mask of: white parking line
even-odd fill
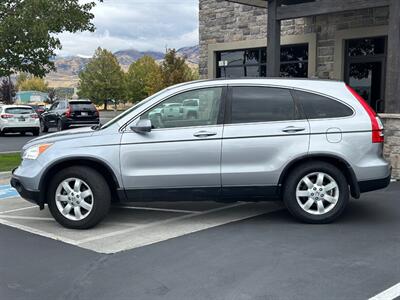
[[[55,221],[55,219],[54,218],[42,217],[38,217],[20,216],[16,216],[10,215],[12,216],[6,215],[1,215],[0,218],[3,219],[13,219],[30,220],[40,220],[51,221]]]
[[[186,210],[174,209],[158,208],[146,207],[128,206],[112,206],[116,208],[127,209],[141,210],[158,211],[167,212],[184,213],[188,213],[190,214],[202,212],[200,211]]]
[[[162,222],[155,222],[145,226],[141,226],[127,230],[123,233],[118,235],[112,235],[108,237],[100,239],[95,239],[85,243],[81,240],[77,243],[80,247],[101,253],[113,253],[145,246],[193,233],[234,222],[257,216],[274,212],[283,209],[283,205],[276,203],[271,203],[268,205],[262,204],[244,203],[212,210],[202,213],[183,216],[177,218],[166,220]]]
[[[370,300],[392,300],[398,297],[400,297],[400,283],[399,283],[395,285],[386,290],[371,298],[368,299]]]
[[[34,206],[30,206],[21,208],[15,209],[4,211],[0,211],[0,214],[4,214],[9,213],[20,211],[34,208],[38,208],[38,206],[36,205]]]
[[[78,245],[81,244],[98,240],[130,232],[131,231],[139,230],[144,229],[150,227],[166,224],[170,222],[172,222],[205,214],[215,212],[237,206],[243,205],[246,203],[236,203],[231,205],[220,207],[213,209],[209,210],[181,216],[164,220],[163,221],[155,222],[150,223],[145,225],[132,228],[129,228],[108,233],[100,235],[98,235],[88,238],[80,240],[77,243]]]
[[[40,230],[27,226],[15,223],[2,219],[0,219],[0,224],[6,225],[17,229],[22,230],[38,235],[60,241],[74,245],[78,245],[76,241],[68,238],[61,237],[57,235],[53,234]]]

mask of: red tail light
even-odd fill
[[[71,111],[72,113],[71,108],[70,106],[69,106],[65,114],[65,115],[67,118],[71,117]]]
[[[347,88],[360,103],[368,114],[370,118],[371,122],[372,130],[372,143],[383,143],[384,141],[384,134],[383,129],[384,131],[383,125],[380,119],[377,115],[376,113],[362,97],[353,89],[350,86],[346,85]]]
[[[96,108],[96,110],[94,114],[96,117],[99,117],[99,112]]]
[[[11,114],[1,114],[0,117],[4,119],[12,118],[15,117]]]
[[[36,113],[35,114],[31,114],[30,117],[34,119],[38,119],[39,117]]]

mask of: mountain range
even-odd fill
[[[45,77],[50,87],[76,87],[79,79],[78,75],[84,68],[91,58],[76,56],[69,56],[67,57],[55,57],[54,61],[57,70],[56,72],[52,72]],[[141,51],[134,49],[127,49],[115,52],[114,54],[117,58],[122,68],[126,71],[133,62],[146,55],[150,56],[160,63],[164,57],[164,53],[155,51]],[[199,47],[197,44],[196,46],[184,47],[177,50],[178,56],[185,57],[189,66],[194,67],[198,65],[199,61]]]

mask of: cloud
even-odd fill
[[[59,35],[63,48],[57,54],[64,56],[70,55],[91,56],[98,46],[114,51],[130,48],[134,48],[143,51],[147,50],[164,51],[165,47],[174,48],[179,48],[185,46],[191,46],[198,43],[198,0],[106,0],[102,3],[99,3],[93,10],[95,17],[93,21],[96,26],[96,32],[84,32],[72,34],[68,33],[63,33]]]

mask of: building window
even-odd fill
[[[345,81],[354,89],[378,112],[384,112],[384,78],[386,62],[386,50],[387,46],[386,37],[374,37],[372,38],[364,38],[347,40],[345,52],[346,58],[345,77]]]
[[[266,48],[253,48],[249,49],[235,50],[217,52],[217,77],[235,78],[244,77],[266,77]],[[282,77],[308,77],[308,44],[300,44],[296,45],[289,45],[281,46],[281,65],[280,69]]]

